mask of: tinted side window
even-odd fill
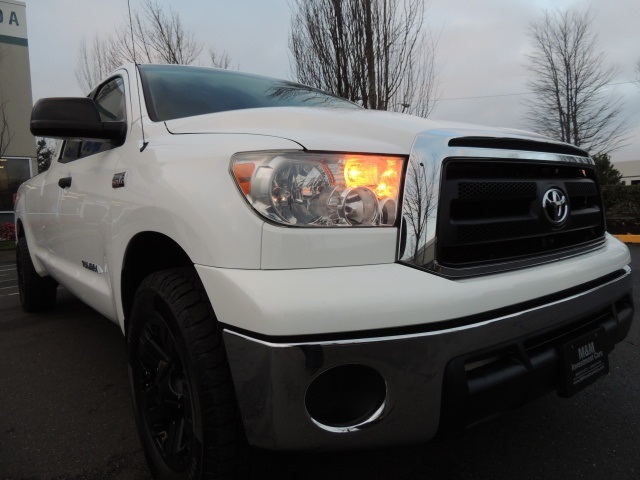
[[[122,78],[118,77],[106,83],[98,89],[94,97],[94,100],[96,104],[102,121],[109,121],[126,120],[124,85]],[[65,163],[114,148],[113,144],[109,142],[83,141],[66,141],[61,151],[59,162]]]

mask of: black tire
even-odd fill
[[[50,277],[41,277],[36,271],[31,258],[27,242],[26,237],[18,238],[16,253],[16,267],[18,275],[18,283],[20,299],[22,307],[25,311],[32,312],[44,311],[52,308],[56,302],[57,283]]]
[[[219,479],[238,478],[248,450],[239,414],[221,331],[201,282],[193,269],[175,269],[154,273],[143,281],[134,298],[127,339],[129,370],[136,421],[144,451],[153,477],[157,479]]]

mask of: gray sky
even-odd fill
[[[629,145],[612,153],[613,161],[640,160],[640,88],[630,82],[636,78],[635,65],[640,58],[640,0],[430,0],[428,23],[433,31],[440,33],[438,57],[441,99],[430,118],[525,129],[523,100],[527,91],[526,55],[531,47],[526,32],[528,23],[542,14],[545,8],[590,7],[595,15],[594,30],[608,61],[620,70],[610,93],[623,96],[624,114],[631,126]],[[160,0],[180,14],[184,26],[195,34],[197,40],[227,51],[234,65],[243,71],[290,79],[289,57],[287,44],[290,26],[290,11],[287,0]],[[34,101],[40,97],[82,95],[74,76],[78,46],[83,36],[89,40],[96,34],[108,33],[127,19],[127,0],[25,0],[27,4],[27,20]],[[134,9],[140,0],[130,0]],[[208,65],[204,54],[201,64]]]

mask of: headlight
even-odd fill
[[[231,166],[231,171],[241,191],[255,210],[269,219],[287,225],[322,227],[345,226],[394,226],[396,218],[401,179],[405,158],[397,156],[304,153],[300,152],[253,152],[233,155]]]

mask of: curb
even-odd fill
[[[625,243],[640,243],[640,235],[628,234],[616,234],[615,237],[621,241]]]

